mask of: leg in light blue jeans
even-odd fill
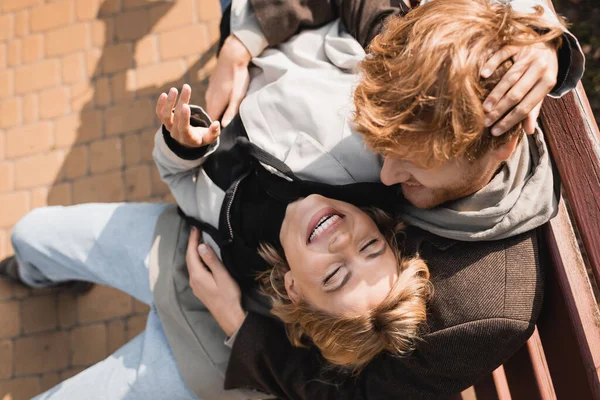
[[[153,303],[148,274],[148,260],[157,218],[168,205],[164,204],[87,204],[70,207],[50,207],[34,210],[18,223],[13,231],[12,242],[19,262],[21,278],[30,285],[40,287],[67,280],[85,280],[113,287],[131,295],[148,305]],[[35,398],[37,399],[96,399],[100,400],[197,399],[181,378],[156,311],[152,306],[148,318],[146,330],[106,359]]]

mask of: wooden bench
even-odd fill
[[[600,281],[600,134],[583,88],[580,83],[577,90],[559,99],[547,99],[542,109],[541,123],[561,179],[561,197],[559,214],[542,228],[542,232],[545,242],[540,254],[547,255],[546,270],[546,288],[543,308],[535,332],[526,345],[505,364],[484,380],[456,397],[465,400],[517,400],[558,399],[575,400],[600,399],[600,315],[596,295]]]

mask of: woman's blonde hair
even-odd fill
[[[405,14],[388,18],[382,33],[375,38],[369,47],[368,54],[360,65],[361,78],[354,94],[356,126],[370,148],[383,154],[413,160],[426,167],[433,167],[446,161],[461,158],[473,161],[481,158],[486,153],[522,133],[521,123],[500,137],[494,137],[484,125],[485,114],[482,103],[513,63],[509,60],[502,64],[492,76],[486,79],[481,78],[480,72],[489,57],[505,45],[527,45],[547,42],[558,48],[562,33],[561,28],[547,23],[540,17],[543,10],[538,6],[536,14],[524,14],[513,11],[508,3],[484,0],[433,0]]]
[[[259,253],[273,267],[259,276],[263,292],[272,299],[273,307],[271,312],[285,323],[287,333],[292,345],[302,347],[312,342],[321,352],[325,359],[334,365],[351,369],[354,373],[358,372],[372,359],[384,350],[400,357],[407,354],[413,349],[422,325],[426,318],[426,304],[432,292],[432,287],[429,281],[429,272],[425,262],[417,257],[405,258],[401,256],[396,237],[402,230],[403,224],[397,222],[386,213],[378,209],[366,209],[365,211],[376,223],[395,255],[399,276],[391,291],[380,304],[365,314],[348,316],[333,315],[314,307],[304,300],[293,303],[287,293],[284,282],[284,274],[291,269],[283,254],[271,246],[262,245]]]

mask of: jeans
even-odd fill
[[[145,331],[133,339],[109,357],[40,395],[35,399],[96,399],[100,400],[199,399],[189,389],[181,377],[153,303],[148,273],[149,255],[156,223],[159,216],[168,205],[162,204],[125,203],[121,204],[89,204],[66,207],[50,207],[33,210],[15,226],[11,240],[19,263],[19,272],[23,281],[34,287],[42,287],[66,280],[83,280],[116,288],[151,306]],[[245,397],[239,391],[222,391],[223,381],[214,381],[207,392],[212,394],[204,399],[240,399]]]

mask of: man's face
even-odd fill
[[[400,184],[404,197],[415,207],[426,209],[436,207],[446,202],[458,199],[474,193],[487,185],[499,164],[492,155],[487,155],[473,163],[463,159],[448,161],[440,165],[428,168],[419,165],[417,160],[409,160],[387,155],[384,160],[384,164],[380,174],[381,181],[386,185]]]

